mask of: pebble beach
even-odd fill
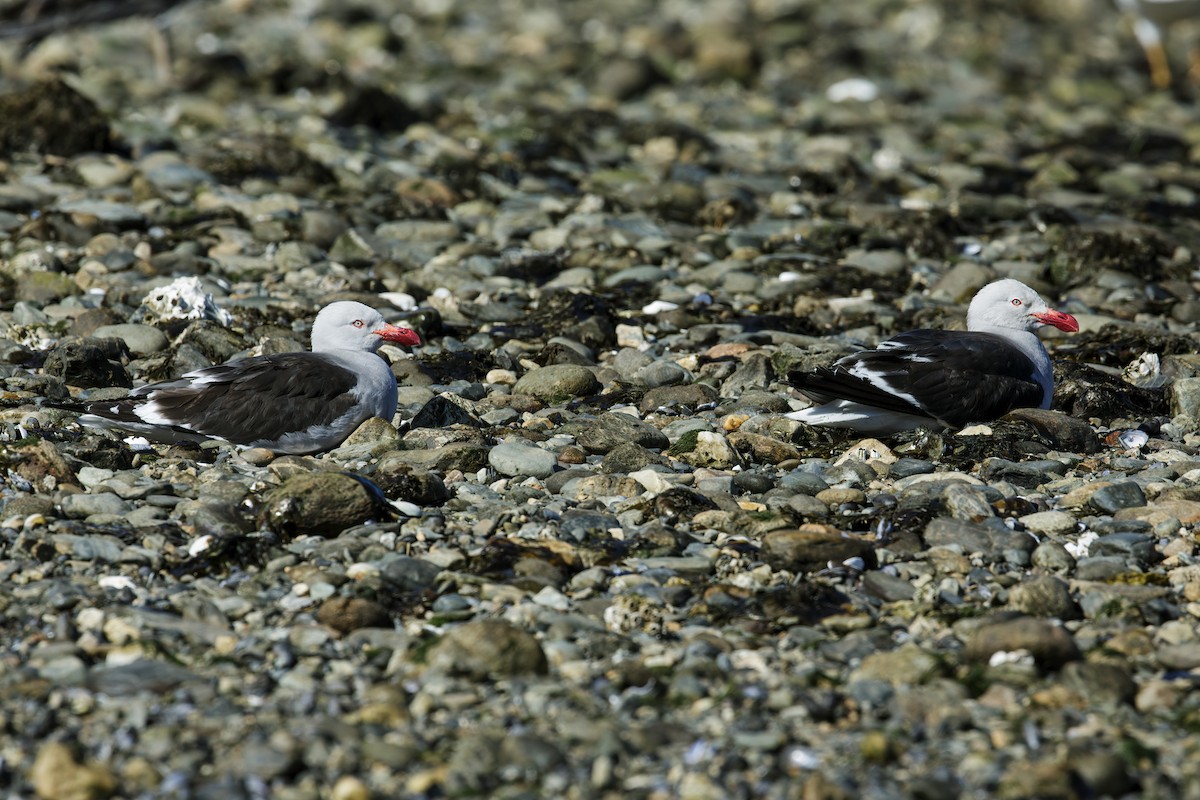
[[[1169,29],[1172,86],[1155,90],[1127,19],[1100,0],[855,0],[704,0],[573,2],[196,0],[0,42],[0,796],[49,800],[336,800],[474,798],[851,800],[1200,797],[1200,334],[1200,90],[1186,75],[1200,20]],[[307,349],[312,316],[332,300],[359,300],[420,334],[420,347],[382,348],[400,387],[396,418],[370,420],[330,453],[294,457],[219,443],[163,445],[81,427],[61,403],[122,398],[134,387],[240,357]],[[786,378],[913,328],[962,328],[970,297],[995,278],[1016,278],[1080,321],[1080,332],[1045,334],[1057,378],[1053,405],[958,430],[921,429],[877,438],[785,418],[808,404]],[[2,35],[23,4],[0,1]]]

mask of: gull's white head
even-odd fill
[[[379,312],[361,303],[350,301],[339,301],[326,306],[318,313],[312,328],[312,351],[317,352],[339,350],[351,350],[374,352],[386,341],[408,346],[421,344],[421,339],[415,331],[386,323]]]
[[[975,296],[968,307],[967,320],[968,331],[981,331],[1005,329],[1032,331],[1046,325],[1050,325],[1063,331],[1074,332],[1079,330],[1079,323],[1072,315],[1049,308],[1039,295],[1029,287],[1015,279],[1002,279],[986,285]]]

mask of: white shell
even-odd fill
[[[1128,430],[1123,432],[1118,436],[1118,440],[1122,447],[1129,449],[1139,449],[1147,443],[1150,437],[1146,432],[1139,430]]]
[[[1168,383],[1168,378],[1162,374],[1160,359],[1157,353],[1145,352],[1125,367],[1122,373],[1123,380],[1137,387],[1151,389],[1160,387]]]

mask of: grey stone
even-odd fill
[[[1048,617],[1066,620],[1079,618],[1080,613],[1078,607],[1070,594],[1067,584],[1058,578],[1050,576],[1035,576],[1025,580],[1009,589],[1009,605],[1016,610],[1033,617]]]
[[[646,353],[633,347],[624,347],[617,352],[612,360],[612,367],[618,371],[624,380],[631,381],[635,380],[639,371],[654,363],[654,359]]]
[[[609,530],[621,527],[617,517],[608,513],[578,509],[571,509],[564,513],[559,525],[560,533],[580,542],[594,536],[606,539],[611,535]]]
[[[994,457],[983,460],[981,472],[984,478],[991,481],[1004,480],[1025,488],[1034,488],[1057,478],[1066,473],[1067,465],[1053,460],[1038,460],[1018,462],[1009,461],[1002,458]]]
[[[983,488],[961,483],[955,483],[946,487],[942,495],[942,499],[950,513],[955,519],[973,522],[978,522],[992,518],[994,514],[988,499],[987,493]]]
[[[81,198],[81,199],[64,199],[56,203],[56,210],[65,214],[92,216],[101,221],[125,227],[135,225],[145,224],[145,215],[134,206],[126,203]]]
[[[1129,559],[1123,556],[1095,556],[1089,555],[1078,560],[1075,569],[1075,577],[1080,580],[1093,581],[1105,580],[1131,571],[1131,565]]]
[[[140,659],[129,663],[117,666],[98,666],[89,670],[86,680],[88,687],[93,691],[113,696],[126,696],[144,692],[160,693],[167,692],[183,684],[205,682],[199,675],[181,666],[157,659]]]
[[[679,385],[691,380],[692,376],[686,369],[671,361],[656,361],[636,371],[634,378],[650,388]]]
[[[1165,669],[1169,670],[1188,671],[1200,666],[1200,641],[1191,641],[1177,644],[1165,644],[1156,648],[1154,655],[1160,665]]]
[[[789,491],[799,492],[809,495],[814,495],[830,487],[829,483],[819,475],[810,471],[796,469],[782,476],[780,480],[780,488]]]
[[[438,565],[423,559],[400,555],[393,555],[386,558],[381,565],[381,570],[384,580],[393,585],[402,591],[411,592],[419,592],[432,587],[442,569]]]
[[[1120,481],[1099,488],[1089,497],[1089,504],[1098,511],[1105,514],[1112,514],[1123,508],[1146,506],[1146,498],[1140,486],[1132,481]]]
[[[164,333],[154,327],[149,325],[129,324],[104,325],[97,328],[92,335],[99,338],[110,337],[117,338],[124,342],[131,353],[137,355],[146,355],[159,352],[167,348],[169,341]]]
[[[959,546],[965,554],[980,553],[990,560],[1003,560],[1009,550],[1031,554],[1037,544],[1036,540],[1025,532],[1012,531],[1001,525],[985,525],[940,517],[933,520],[926,526],[923,536],[926,546]]]
[[[122,499],[115,494],[107,492],[92,494],[77,494],[65,495],[60,504],[64,515],[70,518],[86,518],[93,515],[123,515],[131,509],[130,503]]]
[[[601,386],[590,368],[572,364],[555,364],[529,371],[519,379],[513,388],[513,394],[527,394],[551,405],[564,403],[571,398],[592,395],[600,392]]]
[[[844,264],[876,275],[891,275],[901,272],[907,268],[909,262],[904,253],[897,250],[860,250],[850,251],[845,255]]]
[[[1185,377],[1176,379],[1171,385],[1169,393],[1172,413],[1177,416],[1181,416],[1194,421],[1200,421],[1200,377]]]
[[[753,389],[762,389],[769,385],[774,378],[774,370],[767,354],[755,352],[749,355],[738,365],[731,375],[722,382],[720,389],[720,395],[724,397],[737,397]]]
[[[647,449],[662,449],[669,446],[668,438],[655,426],[626,414],[609,412],[592,419],[578,419],[562,426],[562,432],[574,435],[578,444],[589,452],[604,454],[623,444],[631,442]]]
[[[549,477],[554,472],[557,462],[555,454],[532,445],[515,440],[509,440],[492,447],[488,454],[488,464],[500,474],[510,476],[527,476],[541,478]]]
[[[902,457],[888,467],[888,476],[894,479],[899,479],[919,474],[928,474],[935,471],[935,465],[929,461],[907,457]]]
[[[1089,551],[1090,555],[1099,557],[1110,556],[1124,556],[1139,567],[1145,567],[1161,558],[1156,549],[1157,539],[1150,534],[1136,533],[1114,533],[1099,537],[1091,545]]]
[[[882,570],[872,570],[863,574],[862,578],[864,591],[886,602],[893,602],[909,600],[913,598],[916,588],[908,581]]]

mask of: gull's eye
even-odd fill
[[[354,328],[363,328],[365,324],[363,320],[359,319],[355,319],[351,324]]]
[[[1015,307],[1018,307],[1022,305],[1022,299],[1013,297],[1011,300],[1011,304]]]

